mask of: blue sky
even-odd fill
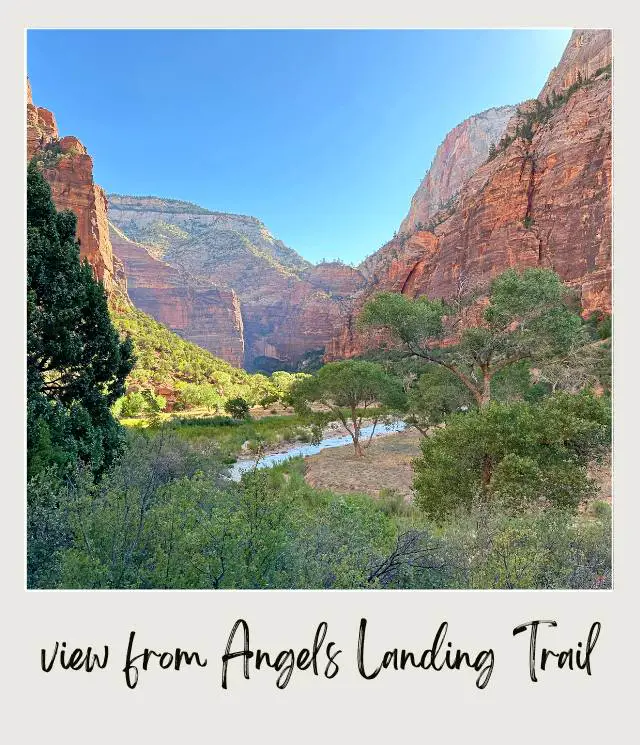
[[[169,197],[192,201],[210,209],[256,215],[278,237],[311,261],[336,258],[357,263],[390,239],[408,210],[411,198],[446,133],[466,117],[490,107],[515,103],[536,96],[566,45],[571,30],[394,31],[29,31],[28,36],[28,69],[35,103],[55,112],[61,135],[72,134],[81,139],[94,159],[95,179],[108,192]]]

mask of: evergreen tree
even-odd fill
[[[111,322],[104,288],[93,276],[91,268],[86,261],[80,263],[79,246],[75,239],[76,217],[69,211],[57,212],[51,198],[51,190],[33,161],[28,167],[27,190],[27,412],[28,470],[30,476],[51,464],[65,470],[79,460],[88,464],[96,474],[111,462],[121,443],[121,430],[110,412],[110,407],[124,392],[124,382],[134,363],[130,340],[121,341]]]

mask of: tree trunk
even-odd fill
[[[483,384],[482,391],[480,399],[480,406],[481,408],[485,406],[490,402],[491,396],[491,392],[490,388],[491,378],[490,374],[485,370],[483,370]]]
[[[353,438],[355,452],[357,457],[361,457],[365,455],[361,445],[360,440],[360,428],[356,412],[356,408],[352,405],[351,410],[353,425],[353,429],[352,440]]]
[[[486,454],[483,456],[482,473],[482,479],[481,483],[483,492],[486,494],[492,475],[493,467],[493,463],[490,455]]]

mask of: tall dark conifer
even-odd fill
[[[111,414],[110,406],[124,391],[124,382],[134,363],[130,339],[122,342],[110,319],[104,287],[94,277],[89,263],[80,261],[79,246],[75,239],[76,217],[69,211],[57,212],[51,198],[50,187],[33,161],[28,167],[27,190],[27,405],[28,467],[30,475],[47,466],[71,467],[77,460],[85,462],[97,473],[110,463],[121,443],[121,429]]]

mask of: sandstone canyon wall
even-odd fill
[[[115,255],[122,261],[127,279],[128,294],[133,304],[184,338],[200,346],[237,367],[242,367],[244,360],[244,334],[239,302],[234,291],[216,287],[212,282],[200,281],[186,272],[178,270],[153,256],[148,247],[130,240],[114,226],[110,225],[110,238]]]
[[[115,263],[109,236],[106,196],[102,188],[94,183],[92,160],[83,144],[74,136],[66,136],[60,139],[55,118],[49,110],[33,105],[30,82],[27,80],[27,161],[35,157],[41,166],[43,174],[51,187],[53,201],[59,210],[69,209],[77,216],[77,237],[79,241],[81,258],[86,258],[91,265],[97,278],[102,281],[110,298],[117,297],[126,301],[126,288],[123,284],[122,267]]]
[[[400,226],[400,233],[413,231],[421,224],[426,225],[450,200],[454,199],[470,175],[487,159],[491,145],[496,145],[503,134],[508,122],[516,112],[516,106],[505,106],[491,109],[470,117],[450,131],[438,148],[432,164],[411,201],[409,213]]]
[[[611,312],[611,74],[611,32],[604,30],[574,32],[559,65],[552,71],[538,101],[524,102],[505,126],[506,139],[494,158],[484,160],[467,178],[457,196],[452,214],[436,212],[434,229],[400,234],[367,260],[364,271],[370,282],[356,300],[350,319],[327,347],[326,360],[355,356],[370,346],[372,339],[358,332],[354,324],[357,311],[371,293],[385,289],[410,295],[449,298],[461,288],[482,287],[507,268],[544,267],[555,270],[567,284],[577,289],[585,315],[596,310]],[[554,91],[568,98],[552,107],[549,117],[534,117]],[[413,204],[428,205],[437,201],[423,192],[438,180],[426,178]],[[531,128],[525,136],[520,134],[528,121]]]
[[[362,274],[350,267],[336,263],[313,266],[270,234],[266,226],[254,217],[209,211],[194,204],[161,198],[109,195],[109,219],[124,235],[145,247],[145,257],[139,251],[135,261],[125,253],[123,242],[114,243],[115,252],[125,263],[131,295],[136,305],[188,339],[204,346],[202,339],[209,333],[225,334],[217,327],[223,317],[230,318],[224,307],[224,297],[238,296],[241,319],[234,327],[243,337],[245,367],[249,370],[294,366],[311,352],[321,353],[342,323],[349,306],[346,300],[364,285]],[[217,287],[223,306],[211,307],[209,318],[185,306],[191,295],[186,285],[194,281]],[[165,298],[168,268],[174,272],[170,292],[181,295],[181,313],[172,314]],[[206,346],[223,358],[238,364],[237,355],[229,356],[228,342],[216,349]],[[193,327],[183,321],[190,313],[202,319]],[[233,316],[238,317],[236,303]],[[233,348],[239,349],[240,341]]]

